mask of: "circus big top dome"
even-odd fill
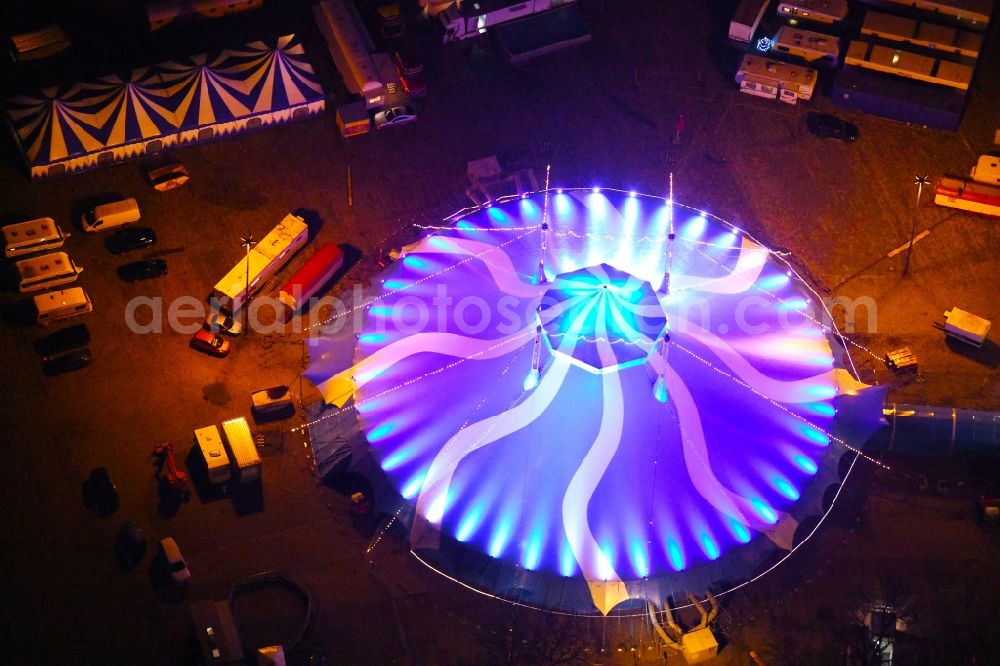
[[[318,352],[307,374],[331,403],[348,393],[374,457],[398,496],[393,511],[409,526],[411,547],[423,563],[477,590],[539,607],[589,614],[711,589],[717,594],[752,579],[810,535],[823,518],[822,494],[841,482],[837,465],[858,435],[878,425],[881,400],[853,378],[850,359],[824,305],[787,260],[723,220],[666,198],[609,190],[577,189],[544,191],[461,212],[411,246],[379,278],[374,292],[357,307],[365,311],[350,367],[334,367]]]

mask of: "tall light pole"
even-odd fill
[[[920,204],[923,186],[929,185],[929,180],[927,175],[917,175],[913,183],[918,186],[918,191],[913,214],[912,220],[910,241],[907,248],[907,252],[903,271],[903,275],[907,275],[914,241],[917,221],[917,216]]]
[[[249,287],[250,253],[256,242],[251,233],[241,237],[241,247],[245,248],[247,261],[245,273],[246,277],[244,296],[241,303],[244,312],[243,321],[243,329],[244,335],[248,335],[249,331],[248,315]]]

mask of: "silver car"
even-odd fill
[[[164,559],[168,571],[174,583],[180,585],[185,585],[189,583],[191,575],[186,562],[176,542],[173,538],[168,537],[160,540],[160,552]]]
[[[376,113],[374,119],[375,127],[378,129],[389,126],[399,125],[411,122],[417,120],[417,115],[414,109],[406,105],[387,108]]]

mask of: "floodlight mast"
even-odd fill
[[[547,248],[548,224],[548,213],[551,164],[547,164],[546,169],[543,206],[543,212],[541,228],[540,251],[539,261],[536,279],[536,284],[543,284],[547,282],[544,266],[544,259]]]
[[[245,290],[241,304],[244,308],[244,314],[243,331],[245,335],[249,335],[249,322],[248,317],[249,309],[247,301],[249,300],[249,285],[250,263],[250,252],[257,242],[253,235],[249,233],[241,238],[241,245],[246,251],[246,267],[245,274],[246,278],[245,285]]]

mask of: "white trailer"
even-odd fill
[[[19,290],[23,293],[42,290],[68,283],[74,282],[84,269],[76,265],[65,252],[55,252],[31,257],[15,262],[15,267],[19,277]]]
[[[445,27],[444,43],[472,38],[485,33],[490,27],[551,10],[576,1],[577,0],[477,0],[452,4],[437,14]]]
[[[6,242],[5,251],[5,256],[9,258],[58,248],[62,247],[69,234],[62,231],[52,218],[46,217],[24,222],[7,225],[1,229]]]
[[[944,312],[945,320],[944,331],[948,336],[976,347],[982,347],[985,341],[991,326],[990,321],[956,307],[954,307],[949,311]]]
[[[213,484],[224,483],[231,479],[231,465],[229,456],[225,448],[218,426],[212,425],[194,430],[195,444],[206,466],[208,481]]]
[[[33,299],[36,311],[36,322],[41,326],[47,326],[55,321],[67,319],[86,314],[93,311],[92,301],[83,288],[76,287],[64,290],[50,291],[37,295]]]
[[[777,9],[778,15],[792,20],[800,18],[816,22],[829,24],[841,22],[848,16],[849,8],[847,0],[794,0],[780,2]]]
[[[775,37],[772,49],[777,52],[785,53],[800,58],[809,63],[821,61],[831,65],[836,65],[839,61],[841,47],[840,40],[834,36],[802,29],[793,26],[785,25],[780,27]]]
[[[817,70],[787,63],[756,55],[749,54],[744,56],[735,78],[740,87],[740,91],[748,94],[780,100],[787,103],[795,104],[798,99],[808,100],[812,97],[817,79]]]
[[[970,179],[978,182],[996,186],[1000,186],[1000,150],[995,150],[980,156],[976,165],[973,166],[970,172]]]
[[[770,4],[770,0],[741,0],[730,22],[728,35],[731,40],[745,44],[749,44],[767,9]]]

